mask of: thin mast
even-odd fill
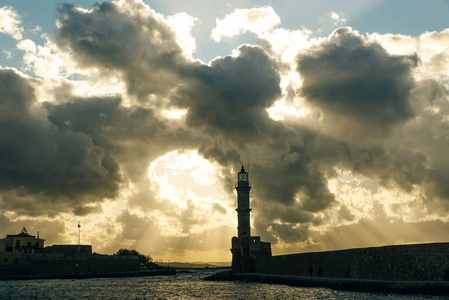
[[[81,228],[80,224],[80,220],[78,223],[78,252],[80,252],[80,226]]]

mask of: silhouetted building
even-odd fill
[[[117,272],[140,271],[140,261],[138,255],[103,255],[92,252],[92,245],[55,245],[44,247],[44,240],[28,234],[24,227],[21,233],[16,235],[9,235],[5,238],[0,240],[0,276],[35,275],[54,275],[58,276],[77,275],[91,275]]]
[[[20,234],[14,235],[7,235],[5,239],[0,239],[0,252],[14,252],[33,253],[35,249],[42,248],[44,247],[44,239],[39,239],[39,232],[37,237],[32,235],[29,235],[26,228],[24,226]]]
[[[241,170],[238,174],[238,181],[236,185],[237,195],[237,210],[236,208],[238,219],[238,237],[233,237],[231,251],[233,255],[232,262],[232,268],[233,272],[252,272],[255,270],[254,261],[257,259],[271,257],[271,245],[267,242],[262,242],[258,236],[251,236],[250,217],[251,208],[250,207],[250,192],[251,188],[248,177],[248,175],[243,166]]]
[[[13,265],[24,264],[27,255],[34,253],[40,249],[44,249],[44,239],[39,239],[39,232],[37,237],[29,234],[24,226],[20,234],[12,235],[7,235],[6,238],[0,239],[0,265]]]
[[[92,246],[90,245],[53,245],[45,248],[41,253],[50,254],[61,254],[66,257],[73,257],[83,255],[83,256],[88,257],[92,255]]]

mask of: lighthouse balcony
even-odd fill
[[[238,181],[235,185],[236,188],[241,187],[249,187],[250,189],[251,185],[250,182],[246,181]]]
[[[253,209],[249,208],[237,208],[236,211],[239,212],[249,212]]]

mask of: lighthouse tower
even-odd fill
[[[238,229],[237,227],[238,236],[232,238],[232,247],[231,251],[233,255],[232,262],[232,271],[236,273],[247,272],[254,272],[254,258],[271,257],[271,243],[261,242],[259,236],[251,236],[250,215],[251,210],[250,205],[250,193],[251,187],[248,178],[248,174],[242,165],[241,171],[238,174],[236,187],[235,188],[237,192],[237,207]]]
[[[250,191],[251,187],[248,180],[248,174],[242,165],[241,171],[238,174],[238,180],[237,184],[235,188],[237,191],[237,208],[236,210],[238,214],[238,237],[242,242],[250,239],[251,236],[250,231],[250,210],[251,212],[250,203]]]

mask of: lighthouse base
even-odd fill
[[[232,237],[232,246],[231,251],[233,256],[232,259],[232,271],[235,273],[250,273],[255,271],[255,260],[261,258],[268,258],[272,256],[271,249],[271,244],[267,242],[261,242],[259,236],[253,236],[246,240],[240,239],[237,237]]]

